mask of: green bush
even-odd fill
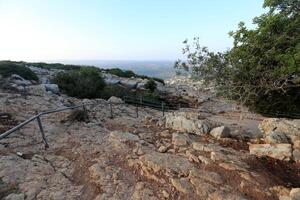
[[[150,90],[151,92],[155,92],[154,91],[157,87],[157,86],[156,82],[152,79],[150,79],[150,81],[149,79],[145,85],[145,88]]]
[[[122,70],[118,68],[112,68],[110,69],[106,69],[105,71],[111,74],[121,77],[127,78],[136,77],[136,75],[133,71],[129,70]]]
[[[164,84],[164,80],[159,78],[146,76],[144,75],[139,75],[134,73],[133,71],[129,70],[124,70],[117,68],[112,68],[110,69],[105,69],[105,71],[109,73],[120,77],[128,78],[135,77],[135,78],[150,79],[148,80],[152,79],[163,84]]]
[[[253,23],[257,26],[253,29],[248,29],[242,21],[239,25],[238,30],[230,33],[234,40],[233,48],[224,53],[215,53],[211,52],[205,47],[201,47],[197,38],[195,40],[193,45],[189,45],[186,40],[184,51],[187,55],[187,62],[177,62],[175,66],[191,71],[194,76],[203,79],[208,83],[214,83],[218,89],[219,93],[227,97],[238,101],[261,113],[277,114],[277,112],[292,113],[300,113],[300,29],[300,23],[299,0],[265,0],[264,7],[269,9],[267,13],[253,19]]]
[[[61,90],[67,94],[67,95],[80,98],[99,98],[103,89],[105,85],[105,83],[101,74],[100,70],[98,68],[90,67],[83,67],[79,70],[73,70],[71,71],[58,73],[52,80],[52,82],[57,84]]]
[[[26,67],[25,66],[23,63],[13,63],[9,61],[0,61],[0,75],[4,76],[2,77],[7,77],[13,74],[16,74],[24,78],[24,79],[38,81],[38,77],[37,76],[30,68]]]

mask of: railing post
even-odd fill
[[[162,100],[162,106],[161,104],[163,116],[164,116],[164,102]]]
[[[84,116],[84,121],[86,122],[88,119],[87,110],[84,104],[82,105]]]
[[[113,112],[112,103],[109,103],[110,111],[110,118],[113,119]]]
[[[136,104],[136,118],[138,118],[139,117],[138,112],[138,104]]]
[[[179,102],[178,106],[178,110],[182,109],[181,108],[181,104]]]
[[[37,120],[38,124],[40,131],[40,132],[42,136],[43,141],[45,145],[45,147],[46,149],[50,147],[49,146],[46,138],[44,132],[41,120],[39,115],[37,117]],[[36,111],[36,114],[39,114],[37,112]]]

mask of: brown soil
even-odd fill
[[[292,162],[281,161],[267,157],[262,157],[260,158],[252,156],[251,160],[247,160],[248,165],[251,167],[251,171],[253,171],[261,174],[266,177],[270,180],[272,180],[271,185],[283,185],[286,187],[291,188],[295,188],[300,187],[300,168],[299,164]]]

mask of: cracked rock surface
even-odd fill
[[[242,113],[233,106],[225,106],[218,99],[218,103],[206,102],[200,107],[196,109],[182,109],[179,113],[186,112],[185,116],[197,116],[201,125],[187,131],[181,130],[177,123],[176,128],[172,128],[172,122],[168,121],[166,126],[166,120],[159,111],[146,108],[139,108],[139,118],[136,118],[136,107],[129,105],[119,105],[113,106],[114,118],[110,119],[110,111],[105,100],[81,100],[64,96],[44,94],[39,96],[31,95],[26,99],[17,94],[1,93],[0,106],[0,112],[9,113],[12,117],[9,122],[0,127],[2,132],[16,124],[32,116],[36,111],[40,112],[72,104],[99,102],[98,106],[87,106],[88,121],[69,121],[72,110],[44,116],[41,119],[50,148],[45,150],[38,127],[35,121],[0,141],[0,199],[24,199],[28,200],[35,199],[82,199],[111,200],[128,199],[132,200],[185,199],[233,200],[252,199],[267,200],[284,198],[289,199],[298,197],[300,184],[299,166],[292,162],[280,161],[270,158],[259,158],[254,155],[250,155],[248,145],[245,141],[253,140],[260,137],[256,126],[252,130],[253,124],[257,125],[263,119],[243,110],[243,120],[237,113]],[[230,129],[230,133],[226,131],[226,138],[209,135],[209,129],[223,125]],[[191,123],[197,119],[191,119],[185,123]],[[177,116],[175,112],[166,116]],[[215,111],[222,108],[224,112]]]

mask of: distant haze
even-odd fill
[[[164,79],[170,78],[171,76],[175,74],[174,65],[174,61],[158,61],[156,60],[152,61],[148,61],[120,60],[78,60],[74,61],[70,60],[66,61],[67,60],[64,60],[60,61],[49,61],[50,63],[55,62],[66,64],[85,65],[89,65],[96,66],[102,68],[118,68],[122,69],[131,70],[135,72],[137,74],[144,75],[161,78]]]

